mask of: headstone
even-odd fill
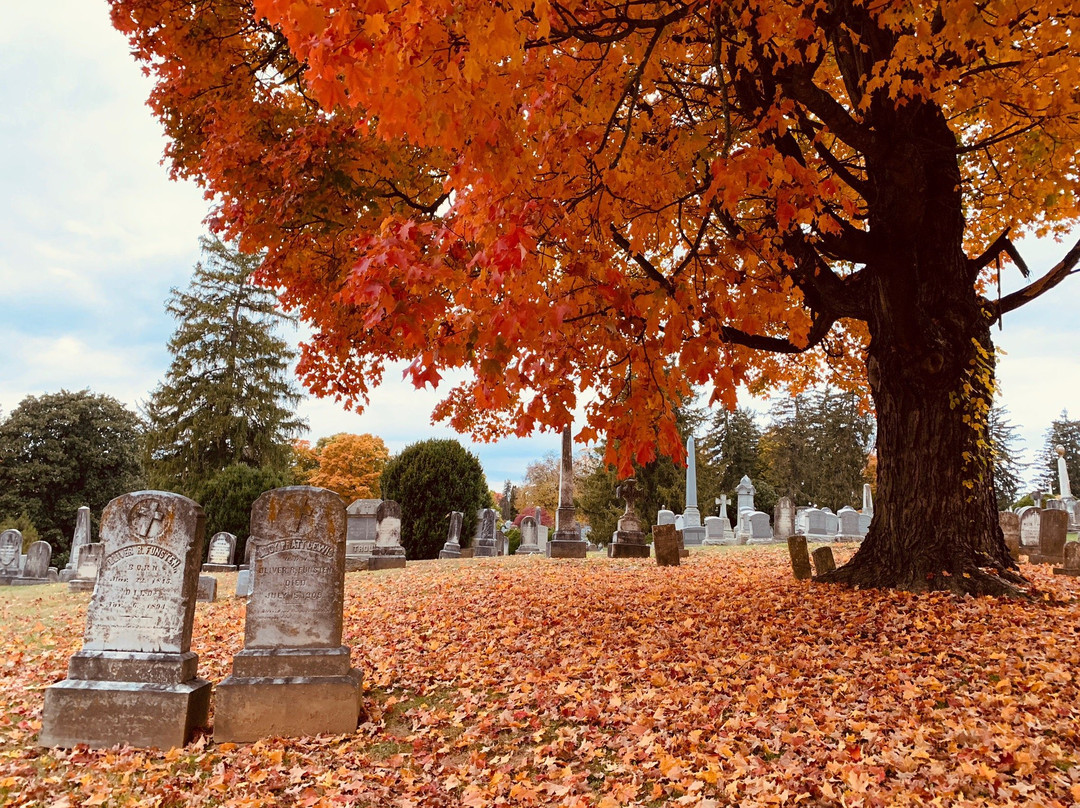
[[[383,500],[377,510],[377,531],[376,542],[367,564],[368,570],[400,569],[406,567],[406,553],[400,542],[401,528],[401,509],[399,504],[392,500]]]
[[[103,554],[103,544],[99,542],[81,546],[75,577],[68,582],[70,592],[92,592],[95,587]]]
[[[737,512],[741,514],[745,510],[755,511],[756,507],[754,503],[754,496],[756,493],[756,489],[753,485],[748,475],[744,475],[736,489],[737,497]]]
[[[1056,445],[1055,450],[1058,456],[1059,489],[1060,497],[1064,500],[1073,498],[1065,455],[1065,449],[1063,445]]]
[[[1080,576],[1080,542],[1070,541],[1065,544],[1063,552],[1063,567],[1054,567],[1054,574],[1073,576],[1074,577]]]
[[[67,679],[46,689],[40,745],[68,747],[84,743],[96,748],[119,744],[166,749],[186,745],[198,727],[207,725],[211,684],[196,677],[198,656],[190,651],[200,561],[203,550],[205,518],[199,504],[177,494],[146,491],[119,496],[103,510],[100,532],[103,551],[97,585],[88,607],[83,648],[71,657]],[[80,565],[85,559],[87,544],[80,555]]]
[[[786,539],[794,577],[799,580],[805,580],[812,577],[812,570],[805,536],[791,535]]]
[[[704,525],[706,532],[706,537],[703,544],[707,546],[723,545],[725,542],[725,527],[726,517],[712,516],[704,518]],[[726,527],[730,528],[730,524]]]
[[[773,540],[773,532],[770,523],[769,515],[760,511],[754,511],[749,514],[747,518],[750,530],[749,542],[754,544],[769,543]]]
[[[439,555],[439,559],[460,558],[461,554],[460,540],[463,517],[463,513],[458,511],[452,511],[450,514],[450,523],[447,540]]]
[[[501,528],[496,528],[496,547],[498,556],[505,556],[509,555],[509,539]]]
[[[541,552],[538,541],[538,526],[535,518],[531,516],[526,516],[520,521],[521,542],[516,553],[526,555],[538,554]]]
[[[493,557],[497,556],[496,535],[496,513],[493,509],[487,508],[479,512],[477,520],[476,534],[473,539],[474,557]]]
[[[8,529],[0,533],[0,585],[9,584],[19,575],[21,550],[23,540],[21,532],[15,529]]]
[[[47,578],[49,583],[60,583],[61,580],[58,569],[55,567],[49,567],[47,573]]]
[[[251,594],[252,588],[252,571],[249,569],[243,569],[238,572],[235,593],[235,597],[247,597]]]
[[[1008,511],[999,512],[999,523],[1003,532],[1005,542],[1013,559],[1018,561],[1020,556],[1020,533],[1019,516],[1015,513]]]
[[[567,425],[563,430],[559,490],[559,503],[556,515],[554,536],[550,542],[550,557],[560,559],[573,558],[586,559],[587,551],[587,542],[582,536],[581,528],[576,519],[576,513],[573,503],[573,465],[571,427]]]
[[[839,532],[839,520],[837,515],[832,512],[829,508],[822,508],[825,518],[825,530],[827,535],[834,538]]]
[[[1037,551],[1039,544],[1040,527],[1042,510],[1031,506],[1026,506],[1018,511],[1021,551],[1026,554]]]
[[[828,539],[826,527],[826,515],[821,509],[815,508],[810,508],[805,511],[806,529],[806,535],[810,541],[823,541]]]
[[[652,532],[653,538],[653,546],[658,566],[679,566],[681,559],[679,537],[673,524],[655,525]]]
[[[234,563],[234,559],[237,537],[233,534],[226,532],[218,532],[209,541],[206,563],[202,566],[204,572],[229,572],[236,571],[237,567]]]
[[[215,602],[217,591],[217,579],[212,575],[200,575],[198,579],[197,595],[196,600],[199,602]]]
[[[75,577],[78,564],[78,557],[82,547],[90,543],[91,537],[91,515],[89,506],[82,506],[77,509],[76,523],[67,565],[60,574],[62,581],[66,582]]]
[[[323,489],[299,486],[265,492],[252,506],[251,535],[257,539],[253,557],[253,584],[247,607],[244,648],[233,657],[233,673],[218,686],[215,701],[214,737],[217,742],[249,742],[272,736],[290,737],[353,733],[357,726],[362,675],[350,666],[350,649],[342,644],[346,530],[346,508],[336,493]]]
[[[377,535],[377,512],[382,499],[357,499],[348,506],[347,517],[346,571],[355,571],[366,567],[366,561],[371,556],[375,546]]]
[[[860,531],[859,520],[860,514],[849,506],[844,506],[836,516],[838,521],[838,531],[836,537],[836,541],[853,542],[861,541],[863,535]]]
[[[812,555],[816,575],[819,577],[836,569],[832,548],[828,545],[815,549]]]
[[[16,585],[40,585],[49,583],[48,576],[52,550],[50,545],[44,541],[37,541],[32,543],[28,551],[26,560],[20,577],[13,579],[12,583]]]
[[[250,535],[244,543],[243,562],[239,567],[240,570],[248,570],[251,566],[251,557],[254,549],[255,543],[252,537]]]
[[[1067,537],[1068,516],[1065,511],[1043,510],[1040,515],[1038,548],[1033,552],[1029,553],[1029,562],[1035,564],[1059,564],[1063,562],[1063,552]]]
[[[537,540],[541,555],[548,555],[549,545],[548,539],[549,533],[549,527],[542,524],[538,524],[537,531]]]
[[[858,529],[860,538],[865,538],[869,531],[872,521],[872,515],[863,513],[859,513],[857,522],[858,524]]]
[[[784,541],[795,534],[795,508],[791,497],[784,496],[779,499],[774,509],[773,532],[773,538],[778,541]]]
[[[684,544],[688,546],[700,546],[706,537],[698,504],[696,472],[696,450],[693,436],[687,438],[686,444],[687,456],[687,466],[685,482],[685,504],[682,516],[683,522],[681,527]]]
[[[738,518],[735,530],[736,539],[736,543],[740,545],[745,545],[750,541],[751,533],[750,515],[756,511],[745,509],[738,514]]]
[[[685,526],[685,520],[684,515],[678,513],[675,517],[675,527],[677,531],[682,532]]]
[[[676,523],[676,516],[673,511],[666,509],[662,509],[658,511],[657,518],[657,525],[670,525],[674,526]]]
[[[630,477],[616,487],[616,496],[622,498],[625,503],[624,511],[617,523],[617,529],[614,533],[609,548],[609,555],[613,558],[649,558],[651,553],[641,521],[636,512],[635,503],[639,496],[636,480]]]

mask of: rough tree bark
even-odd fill
[[[868,374],[878,422],[878,502],[869,533],[852,560],[819,580],[862,586],[984,594],[1018,594],[1023,581],[1010,557],[998,521],[986,424],[993,396],[994,360],[989,327],[991,318],[975,288],[975,270],[962,249],[965,228],[956,140],[939,108],[914,104],[903,110],[876,110],[878,146],[867,158],[869,229],[874,243],[874,259],[865,269],[871,285],[866,304],[869,330]]]

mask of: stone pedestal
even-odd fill
[[[572,531],[561,532],[557,531],[552,539],[548,544],[550,558],[557,559],[563,559],[574,558],[583,559],[587,557],[587,541],[580,538],[580,534],[576,534]]]
[[[496,544],[496,512],[492,509],[482,509],[478,516],[476,532],[473,542],[474,557],[495,557],[499,554]]]
[[[380,555],[378,547],[375,552],[367,561],[367,571],[375,571],[391,569],[402,569],[406,567],[406,558],[403,550],[398,554],[389,553]]]
[[[233,674],[218,686],[215,697],[214,740],[245,743],[273,736],[293,737],[320,734],[347,734],[355,732],[359,715],[362,675],[350,666],[349,648],[343,646],[333,649],[244,649],[233,657]]]
[[[541,550],[538,539],[539,531],[539,527],[534,516],[526,516],[520,521],[521,542],[515,554],[524,555],[540,554]]]
[[[651,546],[646,543],[646,537],[643,531],[625,531],[619,530],[614,533],[613,540],[609,546],[609,558],[651,558]]]
[[[197,655],[190,651],[199,562],[202,552],[205,519],[200,506],[185,497],[165,492],[142,492],[120,496],[107,505],[102,515],[99,576],[87,613],[83,648],[70,658],[68,679],[46,688],[40,745],[68,747],[83,743],[97,748],[120,744],[168,749],[186,744],[197,728],[207,725],[211,684],[197,677]],[[89,544],[83,546],[79,561],[83,565]]]
[[[294,737],[324,733],[342,734],[355,732],[358,722],[362,675],[350,667],[349,649],[341,644],[346,534],[345,504],[332,491],[302,486],[273,490],[262,495],[253,506],[251,522],[254,542],[252,590],[248,600],[244,649],[233,657],[233,673],[216,688],[214,739],[218,742],[252,742],[268,736]]]
[[[46,689],[39,745],[71,747],[82,743],[99,749],[122,743],[137,747],[167,749],[182,746],[190,740],[195,730],[208,724],[211,683],[196,677],[197,656],[190,652],[184,654],[124,652],[79,652],[71,657],[68,678]]]
[[[461,558],[461,552],[460,539],[463,516],[463,512],[452,511],[450,515],[450,523],[447,540],[439,554],[439,559]]]

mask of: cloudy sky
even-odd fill
[[[0,0],[0,76],[0,252],[0,410],[7,414],[24,396],[85,388],[112,395],[133,407],[144,401],[169,365],[165,344],[175,325],[162,308],[171,286],[184,286],[198,257],[197,243],[207,206],[198,188],[169,182],[160,160],[165,141],[145,105],[149,84],[127,52],[125,40],[110,27],[105,0],[49,0],[48,4]],[[1041,447],[1043,431],[1065,406],[1080,415],[1080,278],[1071,278],[1054,293],[1009,316],[994,339],[1005,352],[998,365],[1004,400],[1030,451]],[[301,406],[314,438],[342,431],[379,434],[393,452],[420,438],[452,436],[452,432],[429,422],[436,395],[392,381],[397,375],[388,371],[386,384],[363,416],[346,412],[332,402],[309,399]],[[471,447],[481,459],[492,487],[501,488],[502,479],[520,480],[528,462],[558,448],[557,436],[546,435]],[[1024,252],[1036,275],[1058,261],[1067,247],[1051,242],[1025,244]]]

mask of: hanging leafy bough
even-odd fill
[[[407,359],[414,384],[437,384],[448,369],[472,371],[434,412],[458,429],[486,437],[562,426],[588,390],[586,440],[606,432],[611,456],[624,470],[661,452],[681,456],[673,407],[699,385],[730,408],[740,383],[755,390],[822,379],[851,388],[867,381],[878,418],[879,493],[874,523],[858,554],[828,579],[857,585],[1011,594],[1022,583],[997,526],[985,423],[995,381],[990,327],[1002,315],[1052,288],[1076,268],[1080,244],[1030,286],[998,300],[985,295],[1002,252],[1018,262],[1009,232],[1066,233],[1077,217],[1079,95],[1072,88],[1080,37],[1072,2],[780,0],[615,3],[440,0],[205,0],[166,6],[146,0],[112,0],[114,19],[157,82],[150,102],[166,126],[175,176],[195,178],[217,202],[212,222],[248,247],[269,250],[261,272],[315,329],[300,368],[311,391],[361,406],[389,360]]]

